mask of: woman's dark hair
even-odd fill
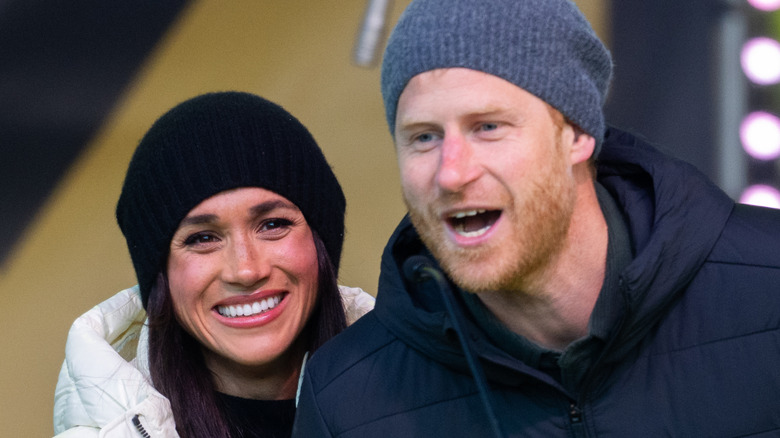
[[[166,275],[160,272],[151,292],[147,309],[149,329],[149,364],[153,386],[170,401],[177,430],[181,437],[231,437],[229,415],[218,398],[213,376],[206,366],[200,343],[186,332],[176,318]],[[322,240],[316,232],[312,230],[318,258],[318,292],[317,303],[301,335],[310,354],[346,327],[346,318],[337,283],[336,271]]]

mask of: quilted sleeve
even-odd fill
[[[339,287],[347,319],[347,324],[350,325],[365,314],[372,310],[375,304],[375,298],[360,288],[349,287],[340,285]]]

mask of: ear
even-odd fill
[[[595,149],[595,139],[591,136],[575,126],[571,126],[574,132],[574,136],[570,152],[571,156],[570,156],[572,164],[576,164],[587,161],[592,155]]]

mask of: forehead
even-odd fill
[[[197,205],[188,213],[188,217],[204,213],[214,212],[245,208],[250,208],[256,205],[263,205],[275,208],[285,208],[298,210],[296,206],[286,198],[272,191],[258,187],[240,187],[223,191],[209,197],[202,201]]]
[[[544,101],[523,89],[504,79],[484,72],[463,68],[447,68],[427,71],[414,76],[404,89],[400,96],[397,111],[397,127],[410,122],[416,122],[419,117],[425,117],[448,112],[487,112],[526,109],[536,111],[547,105]]]

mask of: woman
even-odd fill
[[[291,435],[298,383],[305,357],[373,306],[373,298],[361,290],[339,287],[336,282],[343,239],[345,202],[341,188],[313,137],[295,118],[279,106],[249,93],[228,92],[207,94],[182,103],[158,119],[139,144],[130,163],[116,211],[117,220],[126,239],[139,285],[121,292],[76,320],[69,334],[65,360],[55,394],[54,426],[62,436],[86,436],[278,437]]]

